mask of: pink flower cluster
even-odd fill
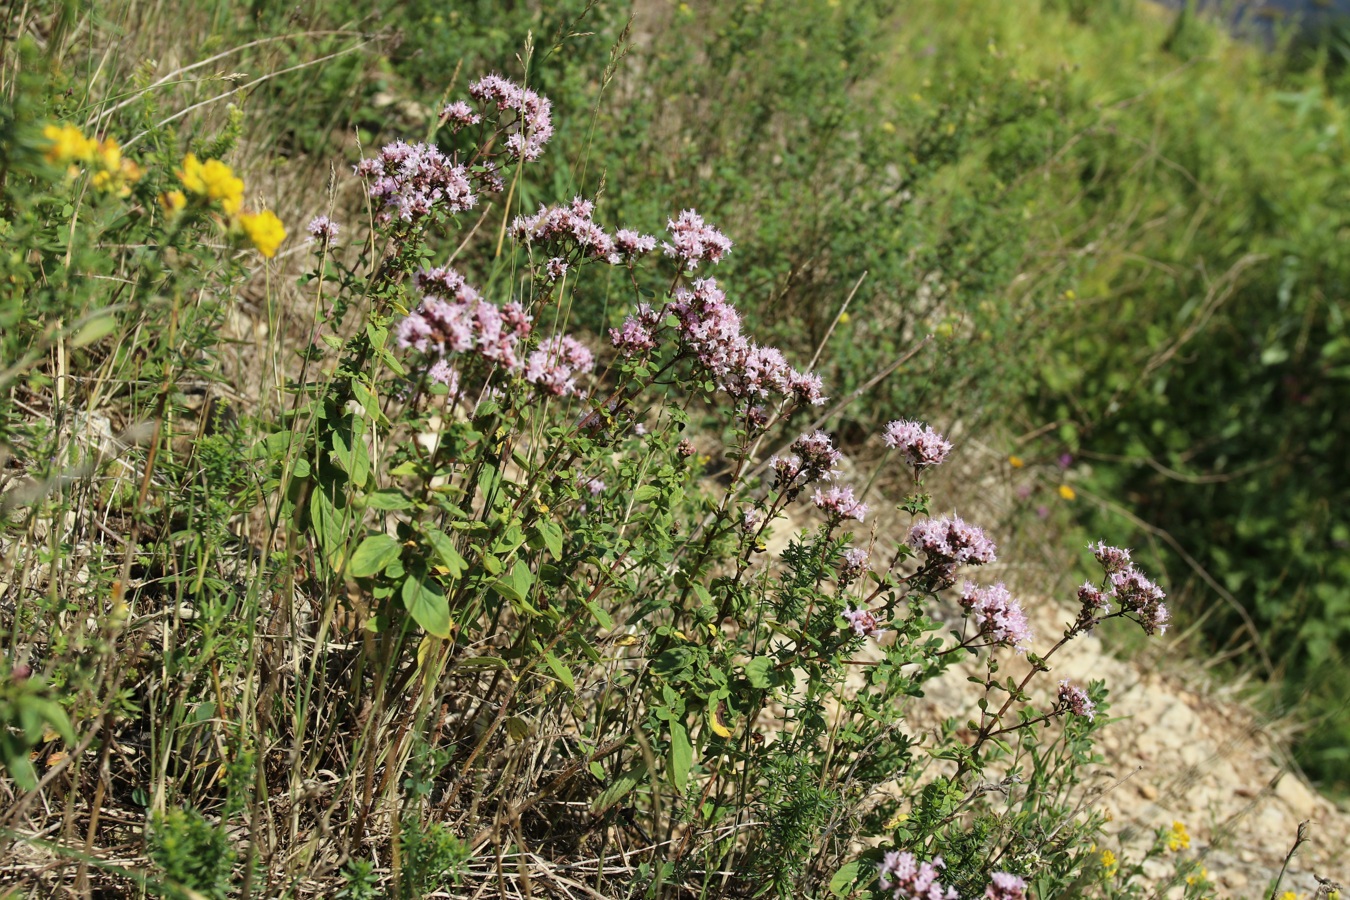
[[[678,320],[678,333],[683,351],[697,359],[720,387],[736,399],[766,398],[776,394],[793,396],[800,402],[815,405],[824,404],[823,383],[818,376],[793,369],[777,349],[758,346],[742,334],[740,316],[713,279],[699,279],[687,288],[679,287],[667,309]],[[650,334],[650,327],[639,318],[629,317]]]
[[[441,113],[441,118],[452,126],[453,130],[457,131],[463,127],[478,124],[481,120],[481,116],[474,112],[471,106],[463,100],[459,100],[446,104]]]
[[[794,487],[800,488],[819,480],[830,481],[838,472],[837,466],[844,454],[835,448],[830,437],[820,430],[809,434],[801,435],[790,447],[792,454],[786,457],[773,457],[770,462],[776,474],[775,486],[782,490]]]
[[[930,862],[919,863],[912,853],[905,851],[889,851],[879,865],[879,885],[882,890],[889,892],[893,900],[957,900],[959,894],[953,889],[944,887],[938,880],[939,872],[946,866],[941,857],[936,857]]]
[[[377,157],[363,159],[355,167],[355,174],[370,181],[369,195],[383,206],[378,218],[383,224],[391,221],[394,216],[405,222],[416,223],[430,215],[435,208],[453,214],[473,208],[476,203],[467,168],[453,162],[434,145],[423,143],[411,145],[401,140],[384,146]]]
[[[875,615],[871,611],[865,609],[845,609],[841,615],[849,622],[850,626],[856,635],[870,637],[877,640],[884,632],[879,628]]]
[[[516,120],[508,125],[505,145],[511,157],[535,160],[541,155],[544,144],[552,137],[554,129],[551,119],[551,101],[534,92],[497,75],[488,75],[469,87],[469,95],[482,104],[494,103],[498,112],[515,111]],[[466,110],[448,107],[442,113],[449,118],[457,116],[462,119]],[[463,124],[473,124],[466,120]]]
[[[898,420],[889,423],[884,430],[883,439],[888,447],[899,450],[902,456],[911,467],[918,468],[938,465],[944,461],[952,448],[951,444],[930,427],[917,422],[905,420]]]
[[[1080,605],[1080,611],[1075,627],[1084,632],[1089,631],[1111,610],[1110,595],[1100,590],[1097,586],[1090,582],[1085,582],[1078,590],[1077,595]]]
[[[978,526],[968,524],[957,516],[950,518],[928,519],[913,525],[906,543],[914,549],[924,553],[929,564],[952,566],[967,564],[977,565],[992,564],[996,559],[996,546]]]
[[[661,315],[646,303],[640,303],[635,313],[627,317],[622,327],[610,329],[611,342],[625,358],[630,358],[650,351],[658,345],[654,334],[660,325]]]
[[[617,265],[649,252],[655,247],[655,239],[624,228],[613,237],[593,220],[594,202],[577,196],[568,206],[542,206],[534,216],[519,216],[512,222],[511,231],[514,238],[521,243],[550,245],[556,247],[570,244],[578,248],[584,257],[603,259]],[[556,258],[549,261],[549,280],[556,280],[566,268],[566,259]],[[554,271],[561,264],[561,271]]]
[[[526,381],[539,386],[552,395],[561,397],[581,394],[575,379],[578,374],[591,372],[594,366],[594,358],[590,350],[570,336],[558,335],[546,340],[528,356],[523,374]]]
[[[327,245],[337,239],[340,230],[338,224],[325,215],[321,215],[313,218],[307,225],[307,232],[316,240]]]
[[[869,510],[868,506],[856,499],[851,486],[832,486],[827,490],[816,489],[811,501],[835,522],[846,519],[852,519],[862,522]]]
[[[1166,633],[1171,614],[1163,602],[1167,596],[1157,585],[1132,566],[1126,570],[1109,575],[1112,587],[1109,594],[1115,597],[1122,610],[1134,612],[1145,632],[1150,635]]]
[[[668,230],[671,236],[670,241],[661,244],[665,255],[679,260],[687,271],[695,270],[701,260],[716,264],[732,249],[732,241],[715,228],[707,224],[696,211],[689,209],[681,212],[677,218],[668,221]]]
[[[1108,575],[1126,571],[1132,567],[1130,550],[1109,546],[1100,540],[1096,545],[1089,544],[1088,548]]]
[[[982,588],[968,582],[964,586],[960,601],[961,605],[974,620],[981,632],[997,645],[1014,647],[1020,652],[1027,652],[1033,639],[1033,634],[1019,602],[1013,598],[1002,582]]]
[[[1025,892],[1027,887],[1026,881],[1020,877],[1005,872],[993,872],[984,896],[986,900],[1027,900]]]
[[[1057,702],[1074,715],[1086,718],[1090,721],[1094,719],[1096,710],[1095,705],[1085,689],[1066,680],[1061,680],[1058,684]]]
[[[859,578],[867,569],[870,559],[868,551],[862,548],[855,548],[846,549],[842,554],[838,569],[838,580],[840,584],[846,586]]]
[[[1095,623],[1096,619],[1110,609],[1110,601],[1114,600],[1123,612],[1134,613],[1148,635],[1165,634],[1171,614],[1164,603],[1166,596],[1160,587],[1138,570],[1131,560],[1130,551],[1099,542],[1089,547],[1107,575],[1110,586],[1104,593],[1089,582],[1080,588],[1078,594],[1082,606],[1078,622],[1086,628]]]
[[[397,345],[440,357],[427,373],[431,379],[448,385],[454,394],[459,382],[459,373],[444,357],[451,353],[470,353],[495,364],[558,397],[579,394],[575,376],[592,371],[595,362],[590,351],[572,337],[559,335],[546,340],[522,360],[523,345],[532,332],[532,317],[515,301],[499,307],[484,300],[462,275],[447,266],[421,270],[413,277],[414,285],[424,294],[421,304],[394,328]]]

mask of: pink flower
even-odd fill
[[[1160,588],[1135,568],[1131,566],[1109,576],[1111,584],[1110,595],[1114,597],[1122,610],[1135,613],[1146,633],[1152,635],[1165,633],[1171,615],[1163,602],[1166,596]]]
[[[1073,714],[1092,721],[1095,716],[1095,705],[1084,688],[1073,684],[1067,680],[1061,680],[1058,685],[1058,703]]]
[[[494,104],[498,112],[515,112],[515,121],[507,123],[505,145],[511,157],[535,161],[542,153],[543,145],[552,137],[554,129],[551,120],[551,101],[498,75],[489,75],[469,87],[469,95],[482,104]]]
[[[1009,873],[996,872],[991,874],[991,881],[985,892],[985,900],[1026,900],[1025,892],[1027,885],[1024,879]]]
[[[525,365],[524,376],[525,380],[541,387],[547,392],[556,396],[572,396],[579,393],[575,378],[579,374],[588,373],[594,368],[594,359],[589,349],[570,336],[559,335],[542,342],[539,347],[529,355]]]
[[[434,145],[423,143],[412,145],[400,140],[384,146],[376,158],[362,160],[355,168],[356,173],[370,182],[369,195],[385,208],[380,214],[383,221],[391,221],[395,216],[406,223],[420,223],[437,209],[453,214],[473,208],[476,202],[466,167],[454,163]]]
[[[845,550],[842,554],[838,569],[838,580],[841,585],[846,586],[859,578],[869,565],[869,555],[867,550],[855,547]]]
[[[1020,652],[1026,652],[1034,638],[1023,609],[1001,582],[987,587],[979,587],[967,581],[960,600],[961,605],[974,620],[981,632],[995,644],[1014,647]]]
[[[899,450],[906,462],[912,467],[918,468],[938,465],[944,461],[953,446],[930,427],[917,422],[905,420],[898,420],[887,424],[882,438],[888,447]]]
[[[845,609],[841,615],[849,622],[850,626],[856,635],[870,637],[877,640],[884,632],[878,628],[878,623],[874,614],[866,609]]]
[[[668,230],[671,236],[670,242],[661,244],[665,255],[680,261],[686,270],[693,271],[702,260],[716,264],[731,250],[732,242],[718,230],[704,222],[703,218],[690,208],[681,212],[677,218],[668,221]]]
[[[832,520],[854,519],[862,523],[869,507],[856,499],[851,488],[846,486],[832,486],[826,491],[817,489],[812,498],[814,504],[829,515]]]
[[[604,481],[597,477],[591,477],[579,473],[577,476],[577,483],[579,487],[587,491],[593,498],[599,495],[606,489],[606,485]]]
[[[541,206],[534,216],[518,216],[512,221],[511,232],[516,241],[528,244],[538,244],[554,248],[577,247],[586,257],[607,259],[615,253],[615,240],[591,219],[595,204],[581,197],[576,197],[569,206]]]
[[[1088,549],[1092,551],[1099,563],[1108,575],[1125,571],[1132,566],[1130,550],[1109,546],[1100,540],[1096,545],[1089,544]]]
[[[481,116],[475,113],[467,102],[461,100],[449,103],[443,109],[440,117],[453,127],[456,131],[465,126],[481,123]]]
[[[330,243],[336,239],[339,233],[339,226],[328,217],[321,215],[313,218],[307,225],[307,231],[314,239],[326,244]]]
[[[996,559],[996,546],[979,527],[967,523],[956,516],[950,518],[930,519],[915,524],[911,529],[907,542],[913,549],[924,553],[929,564],[980,565],[993,563]]]
[[[938,875],[945,865],[941,857],[936,857],[930,862],[919,863],[912,853],[905,851],[889,851],[879,866],[879,885],[882,890],[890,893],[892,900],[958,900],[958,893],[953,889],[944,887],[938,880]]]

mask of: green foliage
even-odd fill
[[[163,884],[150,883],[160,896],[183,899],[200,896],[216,900],[227,900],[233,893],[232,873],[236,856],[222,826],[210,823],[200,812],[192,809],[172,808],[166,814],[155,818],[148,843],[149,857],[162,873]]]

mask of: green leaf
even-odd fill
[[[540,520],[532,525],[532,530],[552,556],[556,559],[561,559],[563,552],[563,531],[561,526],[551,520]]]
[[[393,561],[399,558],[402,546],[393,538],[384,534],[377,534],[366,537],[352,555],[348,567],[348,573],[354,577],[370,577],[381,572]]]
[[[526,601],[534,577],[527,564],[521,560],[516,560],[510,573],[498,580],[493,586],[499,593],[511,600],[521,602]]]
[[[444,639],[450,637],[450,622],[448,601],[439,589],[429,585],[421,579],[414,576],[407,579],[404,583],[402,591],[403,604],[416,623],[431,635]]]
[[[575,683],[571,672],[551,651],[544,654],[544,660],[546,664],[556,677],[567,687],[569,691],[575,691]]]
[[[110,313],[93,319],[82,326],[79,331],[70,341],[70,345],[75,348],[83,347],[95,342],[113,333],[119,327],[116,317]]]
[[[643,485],[636,490],[634,496],[634,501],[637,503],[649,502],[659,497],[661,493],[658,487],[650,485]]]
[[[772,658],[767,656],[757,656],[749,661],[744,667],[746,676],[751,685],[758,689],[767,689],[772,686],[773,662]]]
[[[644,760],[639,759],[631,768],[618,776],[594,801],[592,807],[592,812],[596,814],[601,813],[616,803],[637,786],[647,776],[647,766]]]
[[[856,860],[842,866],[830,880],[828,888],[836,897],[846,897],[858,880],[860,870],[860,862]]]
[[[378,491],[372,491],[366,495],[366,506],[370,509],[407,509],[414,505],[412,501],[403,495],[403,492],[389,489]]]
[[[686,787],[693,759],[693,748],[686,729],[682,723],[672,722],[670,726],[671,738],[671,745],[669,757],[670,775],[673,786],[682,792]]]
[[[462,576],[468,564],[455,548],[453,540],[443,533],[433,528],[427,527],[423,532],[425,539],[431,546],[439,563],[449,570],[450,577],[457,579]]]

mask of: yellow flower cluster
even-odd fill
[[[145,173],[135,162],[123,157],[119,144],[112,136],[98,140],[85,136],[80,129],[72,125],[48,124],[42,132],[49,143],[44,156],[49,163],[68,165],[71,178],[79,173],[81,165],[93,166],[95,170],[90,184],[98,191],[124,197],[130,194],[131,188]]]
[[[218,203],[228,220],[230,227],[238,227],[265,257],[272,258],[287,234],[281,221],[272,211],[250,212],[243,208],[244,183],[228,165],[219,160],[199,161],[193,153],[185,156],[181,169],[176,173],[185,190],[190,194],[202,198],[208,203]],[[161,197],[161,202],[167,211],[173,213],[185,208],[188,197],[181,191],[169,191]]]
[[[1190,847],[1191,838],[1184,823],[1180,821],[1175,821],[1164,837],[1166,847],[1169,851],[1174,852]]]
[[[1112,878],[1117,874],[1119,865],[1116,855],[1110,849],[1103,849],[1100,854],[1100,858],[1103,874],[1107,879]]]

